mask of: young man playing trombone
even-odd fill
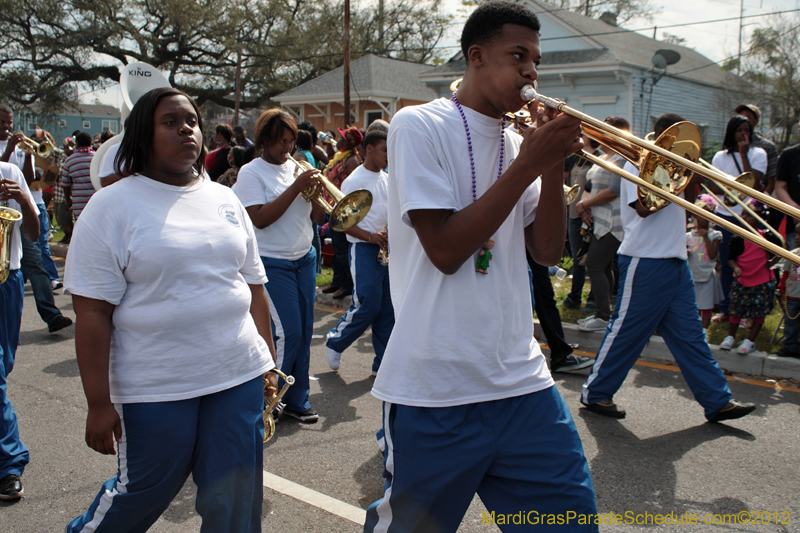
[[[696,400],[703,406],[706,419],[711,422],[740,418],[755,410],[755,405],[739,403],[732,399],[725,376],[710,352],[698,313],[693,281],[687,260],[685,210],[675,204],[669,204],[659,211],[651,212],[639,202],[636,185],[623,179],[620,193],[621,215],[624,237],[619,249],[619,290],[613,315],[600,346],[590,375],[583,387],[581,402],[589,411],[613,418],[625,418],[626,412],[617,408],[613,398],[654,331],[658,329],[678,364]],[[655,125],[656,138],[673,124],[685,120],[678,115],[668,114],[659,118]],[[638,170],[627,162],[623,170],[638,177]]]
[[[524,245],[538,263],[551,266],[559,260],[564,246],[566,213],[562,178],[563,158],[581,148],[579,121],[568,116],[539,115],[539,128],[522,138],[504,128],[503,115],[525,105],[519,90],[535,82],[541,57],[538,18],[526,8],[512,2],[489,2],[476,9],[466,23],[460,41],[468,66],[458,93],[421,106],[405,108],[394,117],[389,135],[389,213],[390,281],[396,320],[372,393],[383,402],[384,497],[370,506],[364,531],[455,531],[477,491],[490,513],[596,515],[593,485],[574,422],[550,375],[543,354],[534,338]],[[558,531],[596,531],[596,526],[575,520]]]

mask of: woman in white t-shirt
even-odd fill
[[[748,172],[754,175],[756,184],[762,183],[762,178],[767,169],[767,154],[762,148],[752,147],[750,143],[752,132],[752,127],[749,121],[743,116],[735,116],[728,121],[721,151],[716,153],[712,160],[713,166],[731,176],[736,177],[743,173]],[[720,314],[712,319],[713,322],[728,322],[729,291],[733,280],[733,271],[728,262],[728,248],[732,233],[723,228],[719,228],[723,236],[719,251],[720,263],[720,281],[722,288],[723,298],[720,302]],[[725,206],[718,205],[715,210],[716,214],[735,224],[740,225],[738,221]],[[742,208],[737,204],[728,208],[737,214],[741,216]],[[719,196],[723,192],[713,183],[709,187]]]
[[[306,201],[301,193],[309,188],[318,186],[317,171],[312,170],[296,174],[297,166],[286,157],[293,149],[297,136],[297,126],[291,115],[275,107],[262,113],[255,125],[255,145],[262,155],[240,169],[234,191],[245,207],[255,227],[259,253],[270,282],[266,287],[270,301],[278,364],[283,372],[294,376],[295,383],[284,396],[280,412],[306,423],[314,423],[319,419],[309,402],[309,378],[310,346],[313,330],[316,283],[316,251],[312,245],[312,227],[308,218],[321,225],[325,212],[319,205]]]
[[[199,108],[187,95],[173,88],[159,88],[144,94],[133,108],[119,154],[124,163],[123,180],[94,194],[76,226],[66,266],[65,289],[71,293],[77,318],[76,351],[88,407],[86,443],[100,453],[113,454],[118,446],[118,475],[104,483],[87,512],[71,521],[66,531],[146,531],[158,518],[191,474],[197,487],[196,507],[203,521],[203,530],[260,532],[262,500],[264,373],[274,367],[269,305],[263,286],[266,277],[258,255],[254,232],[243,206],[228,188],[200,178],[204,155]]]

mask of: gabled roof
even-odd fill
[[[353,61],[350,65],[350,82],[351,98],[354,101],[371,97],[387,97],[425,101],[429,101],[438,97],[435,92],[419,80],[419,74],[430,69],[428,65],[381,57],[370,54]],[[310,81],[274,97],[273,100],[283,103],[310,101],[318,101],[325,98],[341,99],[343,91],[343,67],[339,67]]]
[[[86,117],[100,117],[119,118],[120,114],[120,110],[112,106],[106,105],[102,105],[80,104],[77,111],[68,111],[64,113],[66,115]]]
[[[658,49],[676,50],[682,56],[678,63],[669,67],[667,75],[680,77],[715,86],[728,86],[736,78],[732,74],[721,71],[718,65],[693,49],[656,40],[608,23],[559,8],[538,0],[517,0],[526,4],[543,20],[542,50],[543,48],[541,72],[572,64],[601,64],[617,63],[621,66],[637,67],[646,70],[652,69],[651,59]],[[548,40],[547,32],[548,18],[560,27],[587,43],[587,49],[560,51],[558,46],[565,40],[557,39]],[[447,63],[423,73],[424,80],[463,74],[466,67],[463,55],[460,51]]]

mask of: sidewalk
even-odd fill
[[[721,351],[717,345],[710,345],[712,354],[724,371],[732,373],[744,373],[767,378],[800,380],[800,359],[779,357],[758,352],[754,352],[745,356],[738,355],[733,351]],[[576,324],[562,323],[566,342],[571,344],[578,343],[581,348],[596,352],[603,338],[604,332],[584,332],[579,330]],[[649,361],[675,361],[662,337],[653,335],[639,358]],[[535,329],[538,335],[541,330],[537,319]]]

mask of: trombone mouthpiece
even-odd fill
[[[539,96],[535,88],[529,84],[522,87],[520,91],[520,97],[527,102],[530,102],[534,100],[538,100]]]

